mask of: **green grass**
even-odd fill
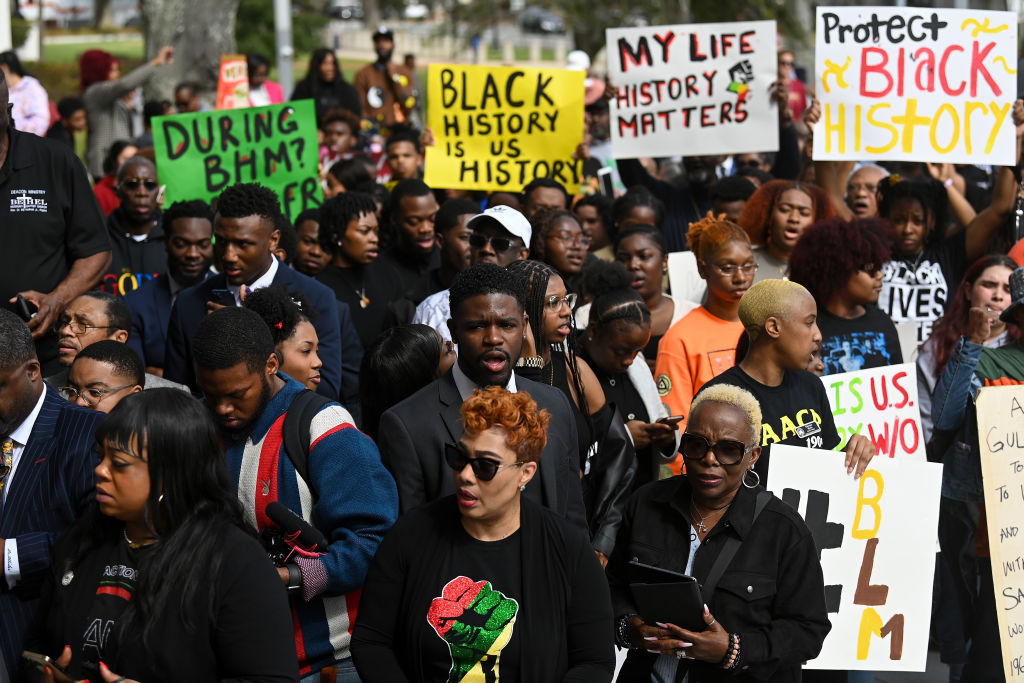
[[[144,45],[142,39],[127,39],[100,43],[90,42],[63,44],[45,44],[45,62],[68,62],[76,64],[81,54],[89,49],[101,49],[123,59],[134,59],[141,60],[144,56]]]
[[[529,47],[519,46],[514,47],[514,60],[517,62],[524,62],[530,60],[530,51]],[[492,62],[501,61],[503,58],[503,50],[491,47],[487,47],[487,61]],[[555,52],[553,48],[548,48],[542,47],[540,50],[540,59],[547,62],[554,61],[555,57]]]

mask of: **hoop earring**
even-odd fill
[[[753,489],[760,485],[760,477],[758,473],[752,469],[748,469],[743,476],[742,485],[749,489]],[[755,479],[753,483],[748,483],[747,475],[749,475],[752,474]]]

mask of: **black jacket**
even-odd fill
[[[702,583],[707,577],[728,533],[740,538],[743,543],[722,576],[713,596],[704,596],[712,614],[727,631],[741,634],[742,668],[738,675],[727,673],[714,664],[689,662],[690,683],[767,680],[780,683],[801,681],[801,663],[817,656],[831,627],[826,610],[822,572],[811,533],[797,512],[774,497],[752,527],[755,498],[761,488],[749,489],[741,486],[730,508],[703,541],[696,554],[692,574]],[[637,612],[630,593],[628,564],[630,560],[683,572],[689,560],[690,505],[691,487],[684,475],[648,484],[637,491],[628,501],[616,548],[607,568],[616,618]],[[631,650],[617,681],[628,683],[649,682],[654,655],[642,650]],[[678,671],[685,671],[686,659]]]

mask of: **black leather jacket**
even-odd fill
[[[598,440],[596,453],[588,459],[589,469],[583,479],[583,491],[593,548],[608,556],[612,553],[622,520],[623,512],[637,468],[637,457],[620,412],[614,404],[606,403],[604,407],[591,417]]]

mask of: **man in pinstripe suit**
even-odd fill
[[[93,469],[97,463],[94,447],[94,432],[104,414],[76,406],[64,400],[51,388],[45,387],[30,330],[15,314],[0,308],[0,548],[3,564],[3,577],[0,581],[0,647],[4,668],[0,668],[0,682],[12,679],[19,665],[24,631],[34,612],[41,584],[50,568],[50,549],[57,535],[73,522],[91,502],[94,489]]]

